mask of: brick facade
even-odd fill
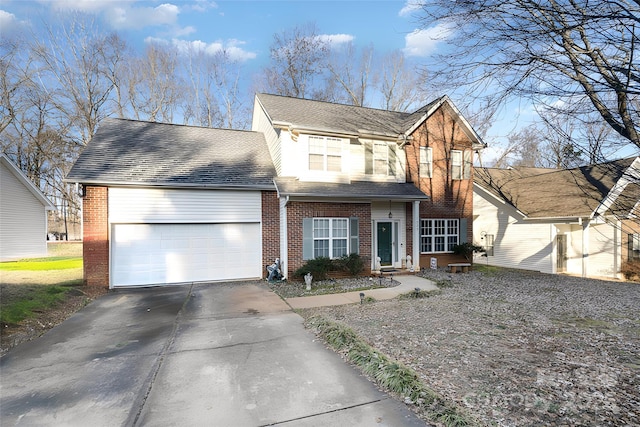
[[[407,181],[413,183],[432,199],[420,203],[420,218],[448,219],[467,218],[467,241],[471,243],[473,236],[472,232],[473,214],[473,167],[470,179],[451,179],[451,150],[472,150],[472,142],[457,122],[455,113],[446,106],[442,106],[414,131],[411,142],[405,146],[407,161]],[[440,268],[452,262],[465,262],[464,257],[459,257],[449,253],[437,253],[433,254],[421,254],[420,267],[429,267],[431,257],[437,258]],[[432,151],[433,169],[432,178],[420,176],[419,169],[420,147],[431,147]],[[411,213],[407,208],[407,224],[412,224],[409,220]]]
[[[303,249],[303,218],[323,217],[330,218],[342,218],[357,217],[359,227],[359,255],[364,258],[365,268],[364,274],[370,274],[371,253],[372,249],[371,222],[371,205],[367,203],[338,203],[302,202],[290,201],[287,206],[287,228],[288,262],[287,269],[288,277],[292,276],[293,272],[304,264],[302,257]]]
[[[84,283],[88,286],[109,287],[109,241],[108,218],[108,187],[88,186],[84,188],[86,192],[83,198],[83,255]]]
[[[276,258],[281,257],[280,250],[280,229],[279,206],[279,200],[275,191],[263,191],[261,196],[262,200],[262,262],[264,278],[267,275],[266,266],[272,264]]]

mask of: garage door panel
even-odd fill
[[[114,224],[112,230],[112,286],[131,286],[199,281],[256,278],[261,276],[261,252],[259,223],[247,224]]]

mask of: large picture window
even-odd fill
[[[421,234],[420,249],[421,253],[452,252],[454,246],[458,244],[459,238],[459,219],[421,219]]]
[[[340,172],[342,171],[342,140],[338,138],[315,136],[309,136],[309,170],[317,171]]]
[[[348,218],[313,218],[313,254],[314,258],[323,257],[334,258],[338,258],[349,254],[348,247],[349,234],[348,231],[349,222]]]

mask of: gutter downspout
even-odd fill
[[[287,220],[287,205],[289,201],[289,196],[279,197],[280,213],[280,260],[282,273],[284,278],[287,279],[288,277],[288,236],[287,231],[288,227]]]
[[[588,274],[588,268],[589,246],[589,233],[590,219],[586,219],[582,221],[582,277],[586,278]]]

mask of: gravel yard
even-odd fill
[[[464,408],[483,424],[506,426],[554,425],[559,426],[607,426],[640,425],[640,284],[613,282],[486,267],[466,274],[450,274],[443,271],[427,271],[424,276],[440,284],[443,292],[426,299],[391,300],[362,305],[339,306],[305,310],[303,316],[320,314],[350,327],[377,349],[415,370],[433,390]]]

